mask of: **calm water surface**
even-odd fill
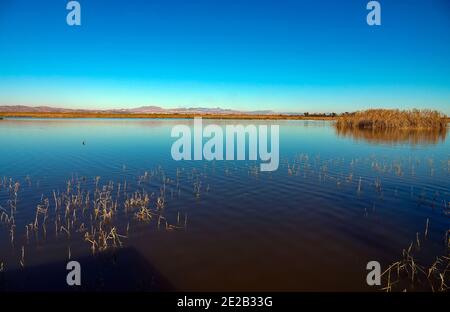
[[[443,238],[449,227],[450,217],[446,215],[450,198],[450,141],[444,136],[404,134],[382,138],[366,135],[338,134],[330,123],[319,121],[276,121],[280,126],[280,166],[276,172],[259,172],[259,163],[252,161],[191,161],[177,162],[171,159],[171,128],[177,124],[192,124],[191,120],[80,120],[11,119],[0,121],[0,205],[5,216],[14,214],[14,240],[11,239],[11,226],[3,221],[0,225],[0,262],[4,263],[5,275],[0,278],[0,287],[7,289],[45,288],[50,279],[59,279],[68,258],[81,261],[89,272],[89,262],[96,269],[89,273],[97,286],[134,289],[155,287],[184,290],[372,290],[366,284],[366,263],[376,259],[384,267],[401,257],[402,250],[415,240],[418,232],[422,235],[429,219],[428,237],[422,243],[421,261],[429,261],[444,252]],[[53,192],[59,196],[67,191],[68,182],[73,196],[85,196],[89,190],[93,202],[95,188],[110,190],[117,207],[112,220],[124,246],[102,253],[111,255],[113,265],[106,264],[101,252],[92,253],[91,244],[85,240],[84,224],[88,232],[91,222],[89,209],[65,216],[64,207],[56,211]],[[146,223],[136,218],[137,209],[125,211],[124,201],[136,192],[149,194],[151,208],[156,209],[158,197],[164,197],[163,222],[156,216]],[[38,228],[27,231],[26,226],[35,222],[37,205],[44,207],[48,197],[48,217],[38,215]],[[15,212],[10,212],[14,194],[10,186],[20,182]],[[40,272],[47,272],[48,280],[39,281],[33,277]],[[70,238],[60,227],[72,221]],[[230,121],[234,124],[265,123],[261,121]],[[65,288],[65,274],[57,283]]]

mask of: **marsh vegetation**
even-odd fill
[[[417,109],[409,110],[387,109],[370,109],[347,114],[343,114],[338,117],[336,121],[336,127],[339,128],[384,130],[387,129],[401,129],[444,130],[447,126],[447,116],[440,112],[433,110],[421,110]]]

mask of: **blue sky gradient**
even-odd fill
[[[147,105],[170,107],[217,107],[247,110],[265,109],[294,112],[342,112],[372,107],[431,108],[450,114],[450,0],[381,0],[382,25],[371,27],[366,24],[366,0],[339,1],[333,0],[302,1],[298,0],[265,1],[235,0],[182,0],[146,1],[80,0],[82,26],[66,25],[66,0],[1,0],[0,5],[0,105],[46,105],[80,108],[126,108]]]

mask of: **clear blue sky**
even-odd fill
[[[370,28],[366,23],[366,0],[263,1],[229,0],[159,0],[80,0],[82,25],[71,27],[66,24],[66,0],[0,0],[0,104],[47,105],[82,108],[110,108],[155,105],[166,107],[218,107],[248,110],[261,109],[301,112],[349,111],[371,107],[436,108],[450,115],[450,0],[381,0],[382,26]]]

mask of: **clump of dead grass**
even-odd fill
[[[447,125],[447,116],[438,111],[425,109],[421,110],[417,109],[408,110],[388,109],[369,109],[339,116],[336,122],[336,127],[341,128],[377,129],[445,129]]]

